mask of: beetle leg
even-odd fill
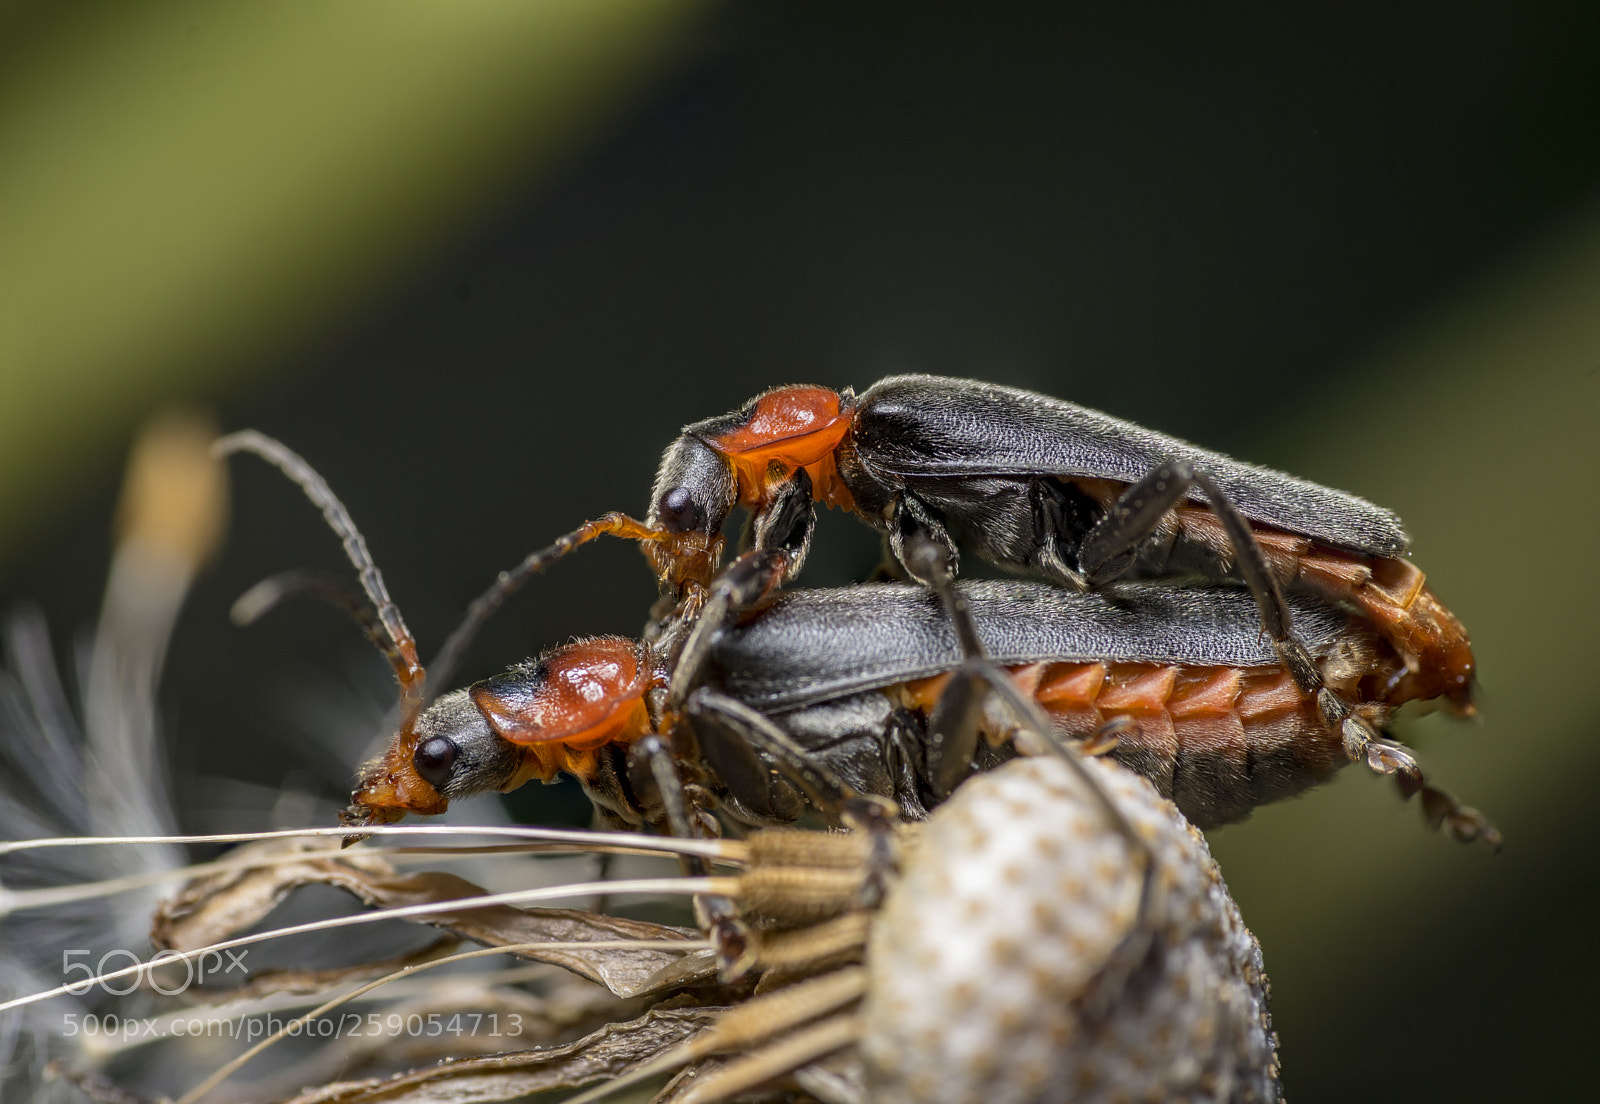
[[[912,820],[925,820],[928,814],[918,783],[918,762],[917,745],[922,743],[920,726],[903,711],[898,709],[890,718],[885,731],[885,762],[895,793],[895,799],[901,810],[902,816]]]
[[[711,583],[706,601],[675,662],[667,699],[669,709],[681,706],[695,685],[716,633],[741,612],[795,577],[805,562],[816,513],[811,500],[812,482],[802,469],[778,485],[773,501],[753,518],[750,533],[753,546],[736,557]]]
[[[1333,691],[1325,687],[1318,692],[1317,703],[1325,722],[1340,732],[1344,752],[1352,761],[1363,762],[1375,773],[1394,775],[1403,800],[1419,794],[1424,817],[1435,830],[1443,828],[1458,842],[1482,841],[1496,851],[1503,841],[1500,832],[1476,809],[1462,804],[1450,794],[1431,785],[1410,750],[1384,735]]]
[[[691,694],[684,711],[693,720],[702,751],[725,781],[736,779],[729,787],[742,786],[746,792],[770,790],[775,764],[782,775],[799,787],[819,810],[829,817],[837,820],[849,800],[861,796],[814,756],[807,753],[767,717],[736,699],[703,687]],[[768,758],[764,762],[758,752]]]
[[[697,923],[715,949],[720,974],[730,979],[743,976],[755,963],[756,942],[733,901],[723,895],[702,895],[694,898],[694,909]],[[685,876],[707,878],[711,876],[710,864],[704,857],[684,855],[678,859]],[[682,838],[698,838],[695,833],[679,831],[675,824],[673,834]],[[666,770],[675,773],[675,767],[668,759]]]
[[[718,894],[695,897],[697,920],[716,948],[721,970],[730,976],[742,974],[754,962],[754,942],[733,901]],[[652,732],[635,742],[629,752],[647,765],[662,805],[671,833],[679,839],[701,838],[705,833],[695,831],[679,769],[665,740]],[[679,860],[684,873],[691,877],[710,877],[710,863],[700,855],[682,855]]]
[[[1115,580],[1131,566],[1137,546],[1154,532],[1163,517],[1182,500],[1189,487],[1199,485],[1227,534],[1240,575],[1254,596],[1262,619],[1262,629],[1273,642],[1280,661],[1304,693],[1315,694],[1322,687],[1322,679],[1310,654],[1292,635],[1291,616],[1280,586],[1248,524],[1214,480],[1185,460],[1162,465],[1127,489],[1105,517],[1092,529],[1079,548],[1079,563],[1092,584]]]
[[[1069,564],[1066,553],[1074,551],[1092,523],[1088,520],[1094,504],[1073,485],[1054,478],[1034,478],[1029,485],[1029,499],[1034,521],[1035,548],[1032,556],[1033,566],[1049,578],[1077,590],[1085,589],[1088,584],[1083,575]]]
[[[942,580],[953,581],[959,570],[959,555],[956,544],[944,524],[925,503],[913,495],[903,492],[894,500],[888,533],[889,552],[913,580],[935,590]],[[922,546],[936,546],[936,551]]]
[[[1120,808],[1085,766],[1080,753],[1059,740],[1053,725],[1032,698],[1023,694],[1009,676],[984,654],[969,607],[954,584],[952,565],[937,542],[920,541],[907,544],[910,570],[930,580],[956,630],[966,659],[946,684],[930,724],[930,779],[955,779],[971,765],[971,756],[963,763],[951,754],[965,747],[977,748],[976,726],[984,697],[992,692],[1000,699],[1020,729],[1033,733],[1044,745],[1046,754],[1053,753],[1068,764],[1100,806],[1114,832],[1122,836],[1140,871],[1135,923],[1109,957],[1096,980],[1093,997],[1084,1010],[1090,1020],[1104,1017],[1149,954],[1154,936],[1149,918],[1156,913],[1157,886],[1153,853]],[[959,719],[965,730],[940,729],[938,725]],[[1119,726],[1101,730],[1106,739],[1121,731]],[[1093,742],[1103,742],[1099,733]]]
[[[927,720],[875,690],[819,702],[770,718],[813,763],[820,764],[858,793],[891,798],[904,820],[926,820],[923,752],[927,744]]]
[[[1420,788],[1420,801],[1424,817],[1435,830],[1443,829],[1459,842],[1472,842],[1480,839],[1497,852],[1502,844],[1502,835],[1477,809],[1461,804],[1453,795],[1424,783]],[[1408,787],[1408,779],[1397,776],[1403,797],[1409,797],[1412,791]]]
[[[690,806],[681,775],[667,743],[661,736],[651,733],[640,738],[629,747],[629,774],[637,778],[641,766],[647,771],[663,811],[667,827],[674,836],[681,838],[698,838],[705,834],[694,830]]]
[[[1091,584],[1101,584],[1118,578],[1132,566],[1137,546],[1152,535],[1171,509],[1179,503],[1196,480],[1193,466],[1184,460],[1161,465],[1127,488],[1101,519],[1090,530],[1077,549],[1079,566]]]
[[[817,808],[831,819],[842,821],[872,836],[868,867],[863,878],[863,906],[876,905],[895,866],[890,837],[899,819],[899,809],[889,800],[858,792],[815,756],[808,753],[767,717],[733,698],[702,687],[691,696],[685,711],[694,721],[703,752],[714,758],[722,750],[747,759],[763,776],[760,787],[770,786],[774,765],[805,792]],[[766,763],[758,759],[757,752],[768,757]]]
[[[1124,737],[1136,737],[1138,733],[1138,724],[1133,718],[1125,714],[1120,714],[1107,719],[1090,735],[1080,740],[1078,747],[1083,754],[1090,757],[1100,757],[1113,753]]]
[[[944,800],[972,771],[982,725],[984,704],[989,694],[990,682],[985,676],[983,658],[965,660],[946,684],[929,718],[927,747],[925,753],[926,774],[935,800]]]
[[[1078,552],[1079,565],[1092,584],[1108,583],[1126,572],[1133,562],[1137,546],[1153,534],[1163,518],[1183,499],[1191,486],[1200,486],[1228,536],[1240,574],[1260,605],[1264,630],[1277,642],[1288,635],[1290,615],[1282,593],[1261,548],[1245,519],[1211,477],[1185,460],[1161,465],[1135,484],[1131,485],[1083,540]]]
[[[954,628],[966,659],[948,682],[934,713],[969,723],[977,721],[984,695],[995,692],[1011,713],[1018,727],[1034,734],[1049,750],[1067,761],[1097,795],[1107,815],[1145,863],[1148,877],[1149,852],[1115,805],[1083,767],[1080,755],[1057,737],[1054,726],[1035,701],[1022,694],[1010,677],[987,657],[977,633],[976,624],[963,594],[954,586],[953,565],[940,545],[931,541],[913,541],[907,546],[910,570],[928,579]],[[945,756],[951,746],[976,745],[976,733],[934,731],[930,756]],[[956,772],[957,766],[941,760],[934,765],[938,774],[947,776]]]
[[[786,583],[800,571],[806,558],[814,529],[816,512],[813,497],[813,481],[804,469],[799,469],[771,485],[771,500],[751,517],[749,529],[750,548],[782,550],[787,555],[788,569],[782,581]]]
[[[955,546],[944,526],[918,498],[904,493],[897,501],[890,533],[891,549],[913,578],[936,592],[956,635],[965,661],[947,683],[930,719],[926,775],[937,797],[943,798],[969,773],[977,746],[983,707],[989,691],[997,691],[1010,710],[1020,728],[1030,731],[1065,757],[1081,772],[1082,766],[1075,753],[1060,743],[1054,735],[1054,726],[1031,699],[1020,694],[1008,676],[989,659],[983,647],[967,599],[954,585],[958,562]],[[1120,822],[1120,814],[1102,793],[1103,803],[1109,815]],[[1131,834],[1131,828],[1123,821],[1120,828]],[[1129,840],[1136,849],[1139,841]]]

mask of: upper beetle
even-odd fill
[[[1407,558],[1409,539],[1395,514],[1355,496],[1237,460],[1061,400],[975,380],[906,375],[886,378],[861,393],[800,384],[767,391],[735,412],[691,424],[667,449],[656,477],[647,523],[654,531],[714,541],[736,505],[750,511],[749,551],[722,574],[729,610],[750,602],[798,574],[809,546],[817,502],[847,510],[884,533],[899,570],[926,585],[936,582],[908,550],[931,542],[954,572],[959,548],[1005,570],[1084,589],[1119,577],[1199,581],[1244,580],[1256,594],[1266,628],[1290,672],[1307,676],[1309,663],[1293,642],[1282,588],[1308,589],[1356,609],[1397,650],[1420,698],[1441,698],[1458,714],[1473,713],[1474,661],[1466,632]],[[665,583],[675,561],[657,545],[650,550]]]

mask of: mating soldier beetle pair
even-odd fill
[[[1393,514],[1358,498],[1238,461],[1055,399],[974,381],[902,375],[855,394],[805,386],[771,390],[734,413],[688,426],[665,453],[645,522],[607,514],[530,557],[480,599],[432,668],[442,682],[474,626],[528,576],[597,535],[640,540],[667,598],[645,641],[581,640],[433,702],[411,637],[347,513],[305,462],[259,434],[234,435],[221,449],[260,452],[302,485],[344,540],[373,608],[363,623],[394,666],[401,688],[401,720],[387,753],[364,770],[346,818],[353,828],[443,810],[450,799],[573,772],[609,818],[684,830],[700,806],[718,805],[746,824],[785,823],[815,804],[836,815],[853,794],[880,795],[915,816],[972,771],[1011,754],[1010,737],[1028,730],[1080,739],[1147,776],[1198,825],[1224,823],[1323,780],[1348,760],[1396,775],[1405,796],[1421,792],[1427,817],[1462,839],[1499,840],[1482,816],[1427,784],[1414,758],[1382,729],[1407,701],[1435,702],[1460,715],[1472,713],[1473,660],[1466,633],[1405,557],[1409,541]],[[884,534],[895,573],[916,583],[779,594],[806,560],[818,502],[851,512]],[[1035,581],[957,584],[960,551]],[[721,528],[739,505],[750,513],[744,548],[722,567]]]

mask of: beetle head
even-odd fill
[[[646,524],[669,534],[680,534],[689,539],[681,548],[664,544],[644,546],[662,580],[679,588],[690,581],[708,585],[720,556],[722,528],[737,502],[738,486],[734,470],[726,457],[688,431],[667,448],[657,474]],[[689,544],[698,544],[702,552],[691,551]]]
[[[442,696],[396,734],[385,754],[365,767],[344,821],[354,827],[393,822],[407,813],[433,816],[446,810],[449,800],[494,790],[507,792],[536,777],[547,781],[564,770],[587,782],[593,773],[597,750],[612,742],[630,742],[650,727],[644,697],[651,684],[651,669],[634,642],[613,636],[572,642],[469,687]]]
[[[524,762],[524,750],[496,733],[473,702],[466,689],[441,696],[418,716],[413,724],[396,735],[384,755],[366,765],[342,820],[348,825],[362,827],[393,822],[408,813],[429,816],[445,812],[450,799],[514,787]]]

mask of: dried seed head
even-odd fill
[[[1141,872],[1127,843],[1065,763],[1045,757],[1018,761],[968,782],[921,829],[874,928],[867,961],[873,974],[861,1047],[874,1100],[997,1103],[1108,1099],[1277,1100],[1277,1064],[1259,948],[1240,918],[1203,840],[1145,780],[1109,762],[1087,764],[1154,855],[1154,874],[1139,922]]]

